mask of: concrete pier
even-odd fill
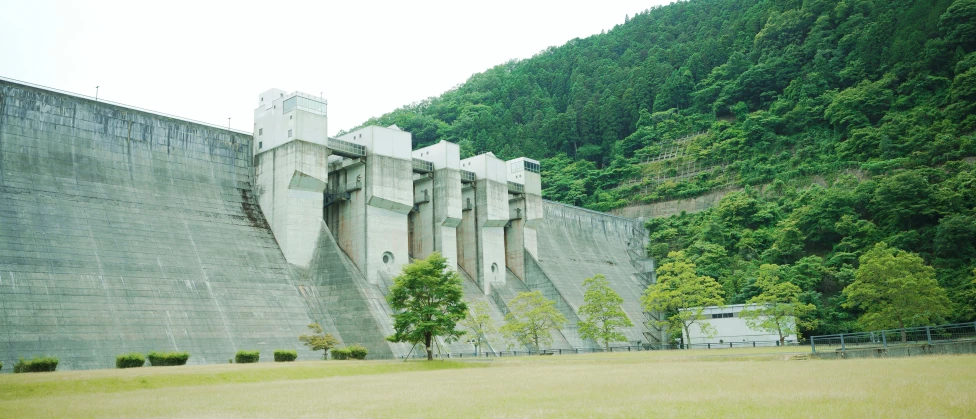
[[[408,215],[414,207],[413,173],[411,151],[411,135],[394,127],[370,126],[339,137],[339,141],[364,147],[365,154],[362,158],[346,157],[333,164],[335,179],[330,182],[329,191],[335,201],[324,208],[326,220],[339,245],[359,268],[370,283],[377,284],[381,282],[380,271],[389,277],[399,274],[405,264],[409,263]]]
[[[410,230],[411,257],[419,259],[425,258],[435,251],[440,252],[448,261],[448,266],[453,269],[458,266],[457,228],[462,219],[462,185],[460,175],[460,152],[457,144],[442,141],[437,144],[413,151],[412,155],[415,160],[414,187],[415,210],[410,215]],[[428,171],[424,166],[428,164],[433,171]]]
[[[510,215],[508,198],[507,171],[506,163],[490,152],[460,161],[460,169],[474,174],[474,181],[466,184],[462,191],[462,198],[466,211],[462,211],[462,221],[458,229],[458,256],[459,264],[476,282],[485,294],[489,294],[492,283],[504,284],[506,279],[504,226],[509,222]]]
[[[525,261],[526,253],[538,258],[538,244],[536,228],[540,225],[543,219],[540,166],[538,161],[522,157],[507,161],[510,220],[506,227],[505,232],[506,266],[522,281],[526,281]]]

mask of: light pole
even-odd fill
[[[98,99],[98,91],[100,86],[96,86],[96,92],[95,101],[99,100]]]
[[[228,128],[230,131],[231,127],[231,117],[228,117]]]

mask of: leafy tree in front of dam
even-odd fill
[[[417,147],[445,140],[458,143],[465,156],[488,151],[507,159],[523,155],[541,160],[544,198],[602,211],[724,193],[724,198],[706,211],[648,220],[651,240],[648,252],[664,265],[670,252],[683,251],[694,264],[696,274],[717,280],[730,304],[743,304],[763,293],[755,282],[762,264],[778,264],[781,279],[800,288],[799,302],[814,305],[813,322],[799,328],[805,336],[863,330],[863,308],[847,305],[843,290],[853,282],[862,256],[880,242],[918,256],[934,270],[937,283],[947,291],[951,304],[946,321],[976,321],[976,246],[976,0],[784,0],[691,0],[645,10],[606,32],[551,47],[530,58],[506,62],[475,75],[445,93],[402,107],[365,123],[398,126],[412,133]]]
[[[560,329],[567,321],[565,317],[557,308],[554,301],[547,298],[539,291],[521,292],[508,303],[510,311],[505,318],[505,324],[500,328],[500,332],[510,341],[533,349],[537,351],[541,350],[543,345],[549,345],[552,341],[551,329]]]
[[[434,252],[428,258],[416,260],[403,268],[402,273],[393,279],[394,283],[386,297],[393,310],[393,325],[395,333],[387,338],[390,342],[424,343],[428,360],[433,360],[433,344],[436,337],[443,337],[447,343],[456,340],[465,333],[456,329],[458,322],[465,318],[468,308],[463,299],[463,290],[460,276],[454,271],[447,268],[447,260],[438,252]]]
[[[312,332],[312,334],[299,336],[298,340],[311,350],[314,351],[323,350],[323,359],[328,359],[328,351],[340,344],[339,339],[329,333],[325,333],[321,325],[317,323],[307,325]]]
[[[472,304],[469,304],[468,311],[465,318],[461,320],[460,325],[467,329],[472,336],[470,342],[475,346],[475,356],[480,355],[482,345],[488,342],[488,337],[496,333],[495,323],[490,314],[490,307],[486,301],[478,301]]]
[[[711,338],[716,332],[715,327],[707,322],[700,322],[704,319],[703,312],[705,307],[724,305],[722,286],[712,277],[697,274],[695,265],[684,252],[673,252],[668,255],[669,262],[662,264],[657,270],[657,282],[647,288],[641,299],[646,311],[663,313],[668,318],[654,323],[668,328],[670,334],[681,335],[681,330],[690,340],[692,327],[697,323],[700,333]],[[691,342],[684,342],[687,346]]]
[[[585,278],[582,285],[587,288],[584,295],[584,303],[579,309],[580,320],[578,324],[580,336],[585,339],[592,339],[598,342],[603,341],[605,350],[609,350],[609,346],[611,342],[627,341],[626,336],[617,330],[622,327],[630,327],[634,325],[622,308],[623,298],[611,288],[609,282],[604,275],[598,275],[591,278]]]

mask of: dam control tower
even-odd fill
[[[412,151],[412,135],[395,126],[368,126],[332,139],[327,134],[327,100],[304,93],[272,89],[260,94],[254,114],[254,162],[258,202],[288,263],[308,269],[322,231],[327,231],[370,284],[389,286],[405,265],[415,258],[424,258],[437,251],[447,258],[451,267],[462,271],[487,296],[493,284],[505,285],[509,272],[525,281],[525,254],[537,255],[536,228],[543,217],[539,162],[525,157],[506,161],[489,152],[461,160],[458,144],[444,141]]]

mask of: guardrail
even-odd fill
[[[812,352],[816,353],[818,349],[823,350],[836,350],[843,351],[855,349],[887,348],[891,346],[944,343],[960,341],[976,340],[976,322],[964,323],[882,330],[862,332],[814,336],[810,338]]]
[[[195,124],[202,125],[223,130],[235,132],[240,134],[253,135],[253,132],[228,127],[223,125],[200,121],[189,118],[174,115],[126,104],[112,101],[64,90],[2,76],[0,76],[0,80],[29,87],[51,91],[57,93],[108,104],[134,110],[183,121]]]
[[[508,191],[511,193],[515,193],[519,194],[524,193],[524,185],[517,183],[509,181],[508,183],[507,181],[508,187]]]
[[[333,138],[327,138],[327,147],[331,149],[336,154],[351,157],[362,157],[366,156],[365,146]]]
[[[415,158],[413,158],[412,161],[413,171],[419,173],[430,173],[434,170],[432,162],[427,161]]]

